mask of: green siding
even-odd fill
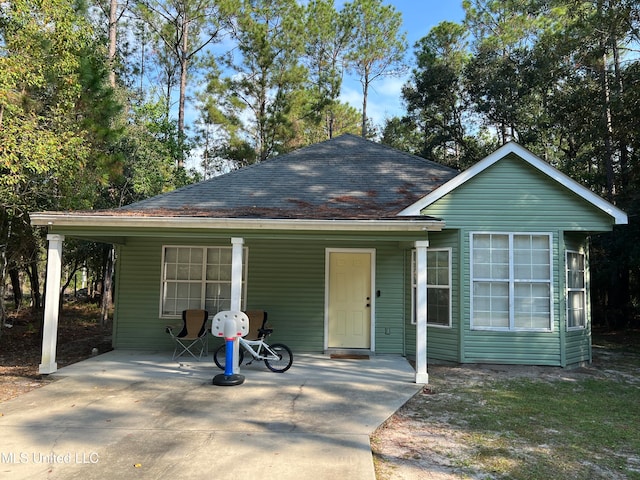
[[[566,332],[565,315],[565,274],[564,269],[565,231],[582,232],[574,235],[577,239],[592,231],[608,231],[611,227],[612,219],[573,193],[559,185],[517,157],[511,156],[498,162],[457,189],[423,210],[423,214],[445,219],[447,229],[460,229],[460,307],[458,324],[461,329],[459,361],[465,363],[470,362],[553,365],[570,365],[582,361],[589,350],[589,332]],[[552,234],[553,260],[553,319],[551,332],[503,332],[470,330],[470,231],[501,232],[531,232]],[[441,340],[429,331],[429,356],[441,357],[436,344]]]
[[[459,345],[460,341],[460,306],[459,299],[460,291],[459,260],[460,256],[459,243],[459,233],[456,229],[442,232],[430,232],[429,237],[429,248],[451,248],[452,288],[451,292],[452,300],[452,324],[450,328],[435,326],[427,326],[427,355],[430,360],[453,362],[458,362],[460,355]],[[416,326],[411,323],[411,280],[410,276],[411,260],[411,255],[407,252],[406,261],[407,274],[406,279],[406,287],[407,291],[405,301],[407,312],[407,318],[405,323],[407,330],[406,340],[407,344],[407,353],[414,356],[416,349]]]
[[[502,228],[529,230],[533,229],[577,231],[610,231],[613,222],[612,218],[548,177],[517,157],[512,156],[499,161],[455,190],[424,209],[422,213],[446,220],[447,228],[485,229],[498,230]]]
[[[376,254],[377,261],[376,272],[376,283],[375,290],[380,291],[380,296],[375,298],[376,314],[375,330],[376,334],[376,352],[381,353],[389,353],[404,354],[404,322],[405,318],[404,311],[404,300],[405,290],[403,278],[404,274],[404,250],[397,244],[380,244]]]
[[[247,309],[266,309],[269,320],[275,331],[271,338],[272,342],[284,342],[297,352],[321,352],[324,347],[325,264],[326,248],[376,248],[376,281],[374,289],[380,291],[380,297],[375,299],[375,317],[376,350],[380,353],[404,353],[403,273],[403,250],[398,242],[385,242],[305,239],[295,240],[283,240],[250,238],[244,241],[248,251],[247,290]],[[128,237],[125,244],[119,247],[117,287],[116,321],[114,327],[114,347],[126,349],[168,350],[173,347],[169,337],[164,331],[164,326],[179,323],[179,319],[162,319],[159,314],[161,279],[161,258],[163,245],[216,245],[229,246],[229,241],[180,238],[155,239]]]
[[[117,294],[116,313],[116,321],[114,325],[114,347],[119,348],[137,348],[155,350],[162,350],[169,349],[172,345],[169,337],[164,330],[165,325],[178,325],[178,320],[159,319],[160,282],[162,246],[164,242],[153,239],[131,239],[125,247],[120,247],[117,261],[119,265],[116,283]]]

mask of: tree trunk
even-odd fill
[[[182,24],[182,43],[180,47],[180,82],[179,101],[178,124],[179,146],[180,144],[178,163],[178,168],[184,168],[184,161],[185,117],[185,108],[187,81],[188,53],[188,19],[185,17]]]
[[[42,300],[40,292],[38,269],[37,261],[33,260],[27,267],[27,271],[30,283],[32,300],[32,307],[35,312],[40,308],[42,304]]]
[[[613,135],[611,105],[611,98],[609,80],[607,72],[607,66],[608,62],[606,50],[602,52],[602,63],[600,72],[602,103],[602,118],[604,129],[604,141],[605,151],[604,160],[605,164],[604,166],[606,177],[606,193],[609,201],[612,201],[615,194],[615,185],[613,161]]]
[[[8,270],[9,275],[12,287],[13,293],[14,303],[17,310],[22,303],[23,298],[21,285],[20,281],[19,272],[17,268],[13,267]]]
[[[112,289],[112,284],[115,262],[115,249],[110,245],[105,259],[103,289],[101,303],[101,319],[100,323],[103,328],[107,326],[110,308],[111,308],[113,302]]]
[[[368,94],[369,80],[366,74],[363,81],[363,97],[362,118],[361,133],[362,137],[366,138],[367,134],[367,104]]]
[[[109,82],[112,88],[116,87],[115,61],[116,59],[117,33],[117,9],[118,5],[117,0],[110,0],[109,23],[108,27],[109,33],[108,61],[109,65]]]

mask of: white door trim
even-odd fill
[[[329,332],[329,273],[330,257],[331,253],[366,253],[370,254],[370,266],[371,276],[370,283],[371,287],[370,298],[370,320],[371,324],[370,335],[370,348],[371,352],[375,352],[375,297],[374,292],[376,291],[375,284],[376,273],[375,269],[376,263],[376,248],[325,248],[325,297],[324,320],[324,350],[328,350]]]

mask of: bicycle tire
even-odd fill
[[[270,344],[270,349],[279,355],[280,359],[278,360],[268,359],[264,359],[264,362],[268,369],[272,371],[277,373],[281,373],[287,371],[291,367],[293,360],[293,356],[292,352],[289,347],[283,344]]]
[[[225,370],[226,360],[226,342],[220,346],[214,353],[213,357],[215,363],[220,369]],[[244,358],[244,354],[241,346],[239,349],[239,358],[238,365],[242,364]]]

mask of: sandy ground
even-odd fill
[[[497,378],[529,378],[555,380],[575,380],[587,377],[604,378],[624,378],[640,384],[640,368],[627,365],[619,369],[615,353],[605,349],[595,352],[593,365],[573,369],[565,369],[553,367],[478,365],[450,366],[434,365],[429,367],[430,383],[377,430],[371,441],[378,480],[438,480],[481,479],[494,478],[488,473],[468,473],[471,469],[460,467],[471,465],[474,453],[466,433],[458,427],[452,426],[448,418],[436,414],[425,421],[415,414],[424,410],[427,402],[450,395],[447,391],[457,385],[482,385]],[[640,471],[640,455],[636,460]]]

